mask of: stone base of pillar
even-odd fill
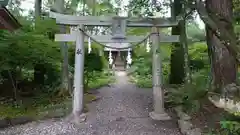
[[[160,120],[164,121],[171,120],[171,118],[168,114],[164,112],[165,113],[157,113],[153,111],[154,112],[150,112],[149,115],[153,120]]]
[[[84,113],[83,113],[79,115],[77,115],[72,113],[72,114],[67,117],[66,116],[66,121],[76,124],[78,124],[82,123],[86,121],[87,115]]]

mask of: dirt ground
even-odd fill
[[[191,114],[192,120],[193,125],[196,127],[201,129],[204,133],[208,133],[211,132],[212,129],[215,129],[214,133],[220,130],[220,122],[223,118],[226,113],[223,109],[215,107],[208,99],[205,99],[201,101],[202,105],[202,106],[198,112],[196,113]]]

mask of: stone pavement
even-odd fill
[[[116,72],[117,82],[109,87],[104,87],[99,90],[99,95],[101,98],[97,101],[93,103],[89,104],[89,111],[86,122],[76,125],[68,122],[63,119],[59,120],[48,120],[35,122],[24,125],[8,128],[9,129],[0,130],[0,135],[181,135],[177,127],[177,123],[174,119],[170,121],[155,121],[150,118],[148,113],[152,111],[152,93],[150,89],[140,89],[136,87],[132,84],[128,83],[128,79],[125,72],[118,71],[120,72]],[[168,110],[168,114],[172,115],[171,110]]]

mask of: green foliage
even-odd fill
[[[57,49],[56,43],[53,42],[46,38],[42,36],[26,35],[22,33],[17,33],[19,34],[12,35],[8,37],[8,45],[6,44],[3,46],[1,46],[1,58],[0,58],[2,62],[1,67],[2,65],[1,69],[5,69],[10,66],[14,67],[21,66],[27,67],[31,68],[34,64],[38,63],[51,64],[55,62],[53,61],[60,60],[59,53]]]
[[[14,101],[6,101],[6,103],[1,102],[0,109],[4,111],[0,115],[0,117],[16,116],[25,114],[28,115],[36,115],[39,106],[46,106],[53,103],[60,102],[62,100],[52,101],[58,98],[58,94],[61,86],[61,70],[62,60],[59,43],[54,41],[54,34],[59,33],[59,28],[56,24],[55,20],[46,17],[34,20],[30,16],[26,17],[19,15],[18,19],[23,26],[22,28],[12,33],[1,30],[0,35],[0,97],[4,99],[14,99]],[[104,74],[104,69],[106,66],[106,60],[104,56],[99,57],[98,53],[101,48],[97,45],[93,45],[93,50],[91,54],[85,53],[85,80],[87,80],[89,88],[98,88],[114,80],[106,74]],[[69,42],[69,55],[70,53],[69,71],[73,73],[75,50]],[[43,85],[36,81],[38,74],[43,78]],[[88,50],[86,46],[84,50]]]
[[[199,71],[192,74],[192,82],[193,83],[180,86],[172,86],[173,88],[169,90],[169,92],[167,98],[167,102],[173,106],[180,105],[182,105],[185,111],[188,112],[197,112],[200,108],[202,99],[205,99],[206,95],[208,91],[208,86],[209,78],[208,73],[209,75],[209,70],[205,69],[203,69]]]
[[[240,9],[240,1],[238,0],[233,0],[233,11],[235,22],[238,24],[240,21],[240,17],[239,13]]]
[[[224,120],[220,121],[221,130],[221,134],[225,134],[238,135],[240,134],[240,112],[236,112],[238,113],[230,113],[226,114]]]
[[[53,24],[53,20],[40,20],[35,22],[43,25],[36,25],[35,29],[30,21],[23,17],[19,19],[23,26],[21,29],[13,33],[10,33],[6,31],[0,30],[0,37],[0,70],[1,80],[4,80],[0,86],[3,92],[8,91],[8,95],[11,89],[13,89],[13,85],[21,94],[21,91],[26,91],[26,90],[30,93],[35,93],[31,90],[43,84],[32,83],[37,77],[33,74],[37,71],[35,70],[37,65],[41,65],[42,66],[37,68],[44,72],[42,74],[44,80],[44,85],[51,85],[58,82],[59,84],[60,72],[60,63],[61,57],[58,44],[51,39],[48,33],[54,33],[56,30],[56,24]]]
[[[134,63],[134,67],[136,67],[136,70],[135,71],[137,75],[146,76],[150,74],[152,70],[151,71],[152,67],[151,60],[150,60],[147,58],[140,57],[140,58],[135,60]]]
[[[193,21],[190,21],[187,25],[187,33],[188,41],[190,41],[190,43],[193,42],[205,41],[205,31],[204,29],[200,29],[197,23]]]
[[[131,12],[132,10],[132,15],[140,16],[138,15],[147,16],[153,16],[154,11],[155,12],[159,12],[164,13],[164,10],[162,9],[166,8],[165,5],[169,5],[169,1],[155,1],[157,2],[153,4],[151,0],[131,0],[129,1],[130,5],[129,3],[128,8]]]
[[[105,62],[105,58],[103,56],[99,56],[99,50],[95,50],[97,51],[94,51],[89,54],[85,55],[86,59],[85,57],[85,66],[84,64],[85,69],[87,72],[98,71],[102,71],[104,67]]]
[[[134,76],[133,81],[138,87],[143,88],[152,88],[152,75],[145,76],[135,75]]]
[[[151,53],[146,53],[146,52],[145,48],[138,48],[136,51],[138,52],[135,56],[134,58],[132,67],[131,67],[133,71],[132,70],[133,74],[131,75],[136,79],[134,79],[137,86],[147,88],[151,88],[152,86],[152,58]],[[163,77],[163,82],[167,82],[170,68],[169,69],[168,58],[167,56],[169,52],[170,55],[169,48],[163,47],[162,46],[162,50],[164,50],[161,56],[162,56],[163,59],[162,64],[162,72],[164,79]],[[142,53],[139,53],[140,52]]]
[[[221,132],[228,134],[230,133],[232,135],[239,135],[240,133],[240,123],[235,121],[222,121],[220,122],[221,126],[221,127],[224,131]]]
[[[114,82],[114,78],[113,77],[108,75],[110,73],[106,72],[107,73],[101,72],[93,72],[92,77],[89,77],[88,88],[90,89],[94,89],[99,88],[103,86],[107,85]]]
[[[32,109],[30,110],[31,109],[27,109],[23,107],[14,107],[7,105],[1,105],[0,108],[2,111],[0,112],[0,116],[1,120],[3,118],[12,118],[16,117],[23,116],[23,114],[30,116],[36,115],[36,111]]]
[[[208,68],[209,66],[209,62],[207,50],[207,45],[205,43],[201,42],[197,42],[193,44],[189,47],[190,66],[190,67],[193,72],[198,71],[204,68]]]
[[[152,76],[151,74],[152,70],[152,66],[151,57],[147,54],[143,52],[141,57],[138,52],[138,54],[136,54],[135,58],[134,58],[132,67],[130,68],[134,71],[133,72],[132,76],[134,77],[134,81],[138,87],[140,87],[151,88],[152,86],[152,82],[151,80]]]
[[[182,105],[184,110],[187,112],[196,112],[200,109],[201,103],[200,105],[200,100],[206,96],[207,91],[204,89],[199,88],[199,85],[194,84],[190,84],[188,85],[180,86],[180,88],[178,88],[179,86],[170,90],[167,97],[167,102],[173,106]]]

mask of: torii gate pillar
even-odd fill
[[[79,25],[79,26],[77,30],[76,31],[77,33],[75,55],[75,63],[74,84],[73,89],[74,93],[73,100],[73,113],[72,111],[75,120],[78,121],[79,121],[78,119],[82,113],[83,109],[83,100],[84,82],[84,76],[83,78],[84,70],[84,36],[83,32],[79,30],[79,28],[82,29],[83,29],[83,25]]]
[[[152,30],[153,35],[152,36],[152,71],[153,79],[152,77],[153,89],[153,96],[154,108],[153,112],[150,112],[149,114],[152,119],[157,120],[169,120],[172,118],[165,112],[164,107],[164,92],[162,88],[162,77],[161,66],[160,49],[159,32],[157,27],[153,27]]]

